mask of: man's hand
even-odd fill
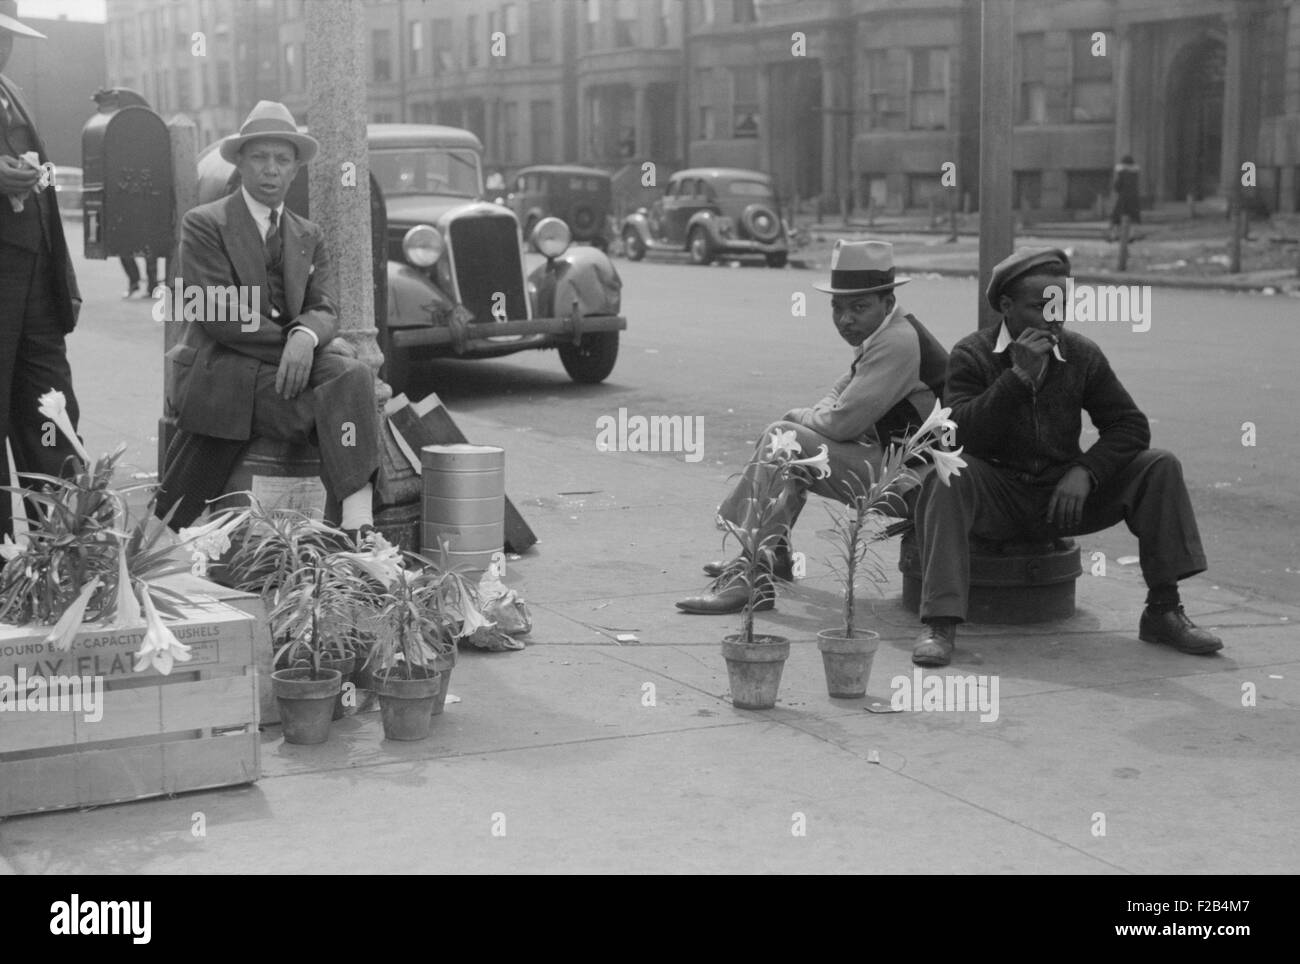
[[[293,399],[307,386],[314,358],[314,345],[310,335],[299,330],[292,331],[282,352],[281,362],[276,375],[276,391],[286,400]]]
[[[0,193],[21,197],[25,196],[39,181],[40,171],[32,167],[25,162],[11,155],[0,155]]]
[[[1014,366],[1035,380],[1039,378],[1046,363],[1047,356],[1055,343],[1050,334],[1042,329],[1027,327],[1010,346]]]
[[[1070,468],[1060,480],[1054,490],[1047,508],[1047,518],[1063,532],[1075,531],[1081,521],[1084,503],[1091,491],[1092,486],[1090,474],[1082,467],[1077,465]]]

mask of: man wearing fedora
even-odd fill
[[[0,73],[0,480],[8,477],[8,461],[3,451],[6,437],[12,446],[16,470],[60,476],[70,464],[65,460],[75,453],[70,442],[59,433],[49,446],[42,428],[46,420],[38,411],[38,397],[54,389],[63,393],[71,423],[76,426],[79,413],[66,354],[65,336],[73,330],[78,318],[81,301],[53,189],[42,180],[40,167],[50,162],[31,115],[13,82]],[[45,39],[44,35],[17,20],[16,0],[0,0],[0,72],[5,68],[16,37]],[[6,512],[0,520],[0,533],[11,533],[12,521]],[[28,163],[34,153],[38,166]]]
[[[1138,638],[1205,656],[1223,648],[1219,638],[1193,624],[1182,608],[1176,582],[1206,570],[1206,561],[1180,464],[1170,452],[1150,448],[1150,426],[1094,342],[1043,317],[1053,284],[1064,291],[1071,264],[1059,248],[1017,251],[994,267],[986,292],[988,303],[1003,315],[1003,323],[965,336],[953,349],[943,391],[967,465],[949,486],[923,483],[914,514],[921,547],[922,587],[920,614],[927,626],[913,650],[913,662],[922,666],[947,666],[955,646],[956,627],[967,615],[970,537],[1000,541],[1023,536],[1042,541],[1099,531],[1123,521],[1138,538],[1140,565],[1149,590]],[[1085,452],[1079,445],[1082,412],[1086,410],[1099,436]]]
[[[225,138],[219,149],[222,157],[236,166],[241,187],[231,195],[187,212],[182,223],[179,278],[186,288],[197,285],[207,292],[237,289],[242,303],[214,317],[187,323],[182,340],[168,352],[179,430],[169,448],[155,511],[161,518],[179,501],[170,523],[174,529],[190,524],[208,501],[221,493],[248,440],[259,437],[319,445],[324,485],[342,504],[342,526],[356,537],[373,526],[373,481],[379,465],[378,421],[372,372],[338,336],[336,276],[320,227],[285,208],[284,198],[299,169],[316,155],[319,143],[300,131],[284,105],[263,100],[253,108],[237,136]]]
[[[787,537],[805,504],[808,491],[849,503],[854,489],[845,480],[852,476],[868,486],[890,441],[917,427],[931,411],[941,388],[948,355],[930,332],[898,306],[894,290],[911,279],[895,277],[892,244],[880,241],[839,242],[833,248],[830,282],[813,286],[831,295],[831,315],[839,335],[855,350],[849,369],[814,406],[793,409],[764,431],[756,457],[774,431],[793,432],[804,458],[814,456],[823,445],[828,451],[831,474],[827,479],[791,479],[777,506],[772,531],[758,536],[778,535],[777,548],[771,553],[759,608],[772,609],[775,596],[774,578],[791,580],[793,564]],[[748,593],[733,564],[713,562],[704,571],[716,579],[708,594],[678,601],[678,609],[695,614],[732,613],[743,608]],[[735,488],[718,508],[718,521],[745,527],[754,490],[774,468],[757,457],[749,463]]]

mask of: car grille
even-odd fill
[[[516,223],[512,217],[477,216],[456,218],[449,225],[449,238],[460,301],[474,316],[476,322],[485,323],[494,320],[493,306],[498,294],[504,295],[507,320],[526,319],[528,312],[527,297],[523,282],[521,255]]]

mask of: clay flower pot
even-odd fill
[[[722,642],[722,651],[728,670],[733,706],[742,709],[770,709],[774,707],[785,662],[789,654],[789,642],[785,637],[755,634],[752,643],[743,643],[741,635],[726,636]]]
[[[284,738],[287,743],[310,745],[322,743],[327,740],[334,707],[341,689],[342,675],[337,669],[322,669],[320,679],[313,679],[310,668],[290,668],[272,672],[273,692],[277,698]]]
[[[441,679],[438,671],[426,671],[418,667],[413,669],[414,678],[408,679],[391,672],[378,672],[374,674],[374,690],[378,695],[385,739],[404,741],[422,740],[429,736],[435,704],[439,698]]]
[[[853,638],[845,638],[842,629],[818,631],[818,648],[821,652],[829,697],[844,699],[862,698],[865,694],[875,654],[879,644],[879,634],[873,631],[855,630]]]

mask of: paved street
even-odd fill
[[[719,553],[711,512],[766,422],[796,404],[811,404],[850,357],[831,326],[816,272],[618,260],[629,324],[613,376],[601,387],[571,384],[554,353],[530,353],[494,362],[432,363],[421,372],[474,440],[507,448],[507,489],[542,539],[507,575],[533,605],[536,625],[526,652],[464,655],[451,684],[457,696],[429,741],[407,747],[382,742],[375,713],[348,718],[322,748],[286,747],[273,727],[263,737],[263,780],[248,788],[0,822],[0,858],[21,872],[474,871],[797,871],[1115,873],[1294,872],[1300,864],[1294,809],[1300,694],[1295,649],[1300,584],[1297,389],[1292,370],[1300,348],[1294,300],[1156,288],[1149,332],[1116,323],[1085,325],[1153,424],[1154,443],[1182,458],[1210,561],[1210,573],[1183,585],[1190,614],[1226,638],[1223,655],[1201,660],[1136,642],[1142,578],[1119,557],[1136,554],[1136,541],[1122,528],[1080,540],[1086,565],[1075,618],[1039,627],[971,627],[951,671],[1001,675],[1001,719],[984,725],[973,714],[863,712],[872,700],[888,702],[891,678],[907,673],[915,618],[901,608],[893,543],[882,554],[892,579],[870,618],[883,637],[867,701],[828,700],[813,636],[833,621],[834,596],[816,539],[823,509],[812,504],[795,541],[810,557],[809,575],[758,622],[795,642],[776,711],[734,711],[717,642],[739,619],[679,616],[671,601],[705,585],[697,565]],[[161,381],[161,332],[144,301],[121,302],[122,273],[116,262],[78,263],[86,304],[69,349],[91,451],[127,440],[141,471],[152,471]],[[596,419],[619,412],[704,417],[703,460],[690,464],[679,454],[596,452]],[[975,281],[921,276],[900,291],[901,300],[948,346],[974,327]],[[305,846],[322,832],[335,842],[326,861]],[[207,813],[208,838],[188,834],[192,812]],[[1110,561],[1104,579],[1086,574],[1094,550]],[[509,817],[506,839],[489,835],[492,814]],[[1259,706],[1242,707],[1242,682],[1258,686]],[[1242,422],[1255,423],[1258,445],[1242,447]],[[795,294],[807,295],[807,318],[790,315]],[[793,814],[807,817],[807,837],[791,835]],[[629,631],[639,642],[618,646],[612,635]],[[80,225],[68,225],[79,252]]]

